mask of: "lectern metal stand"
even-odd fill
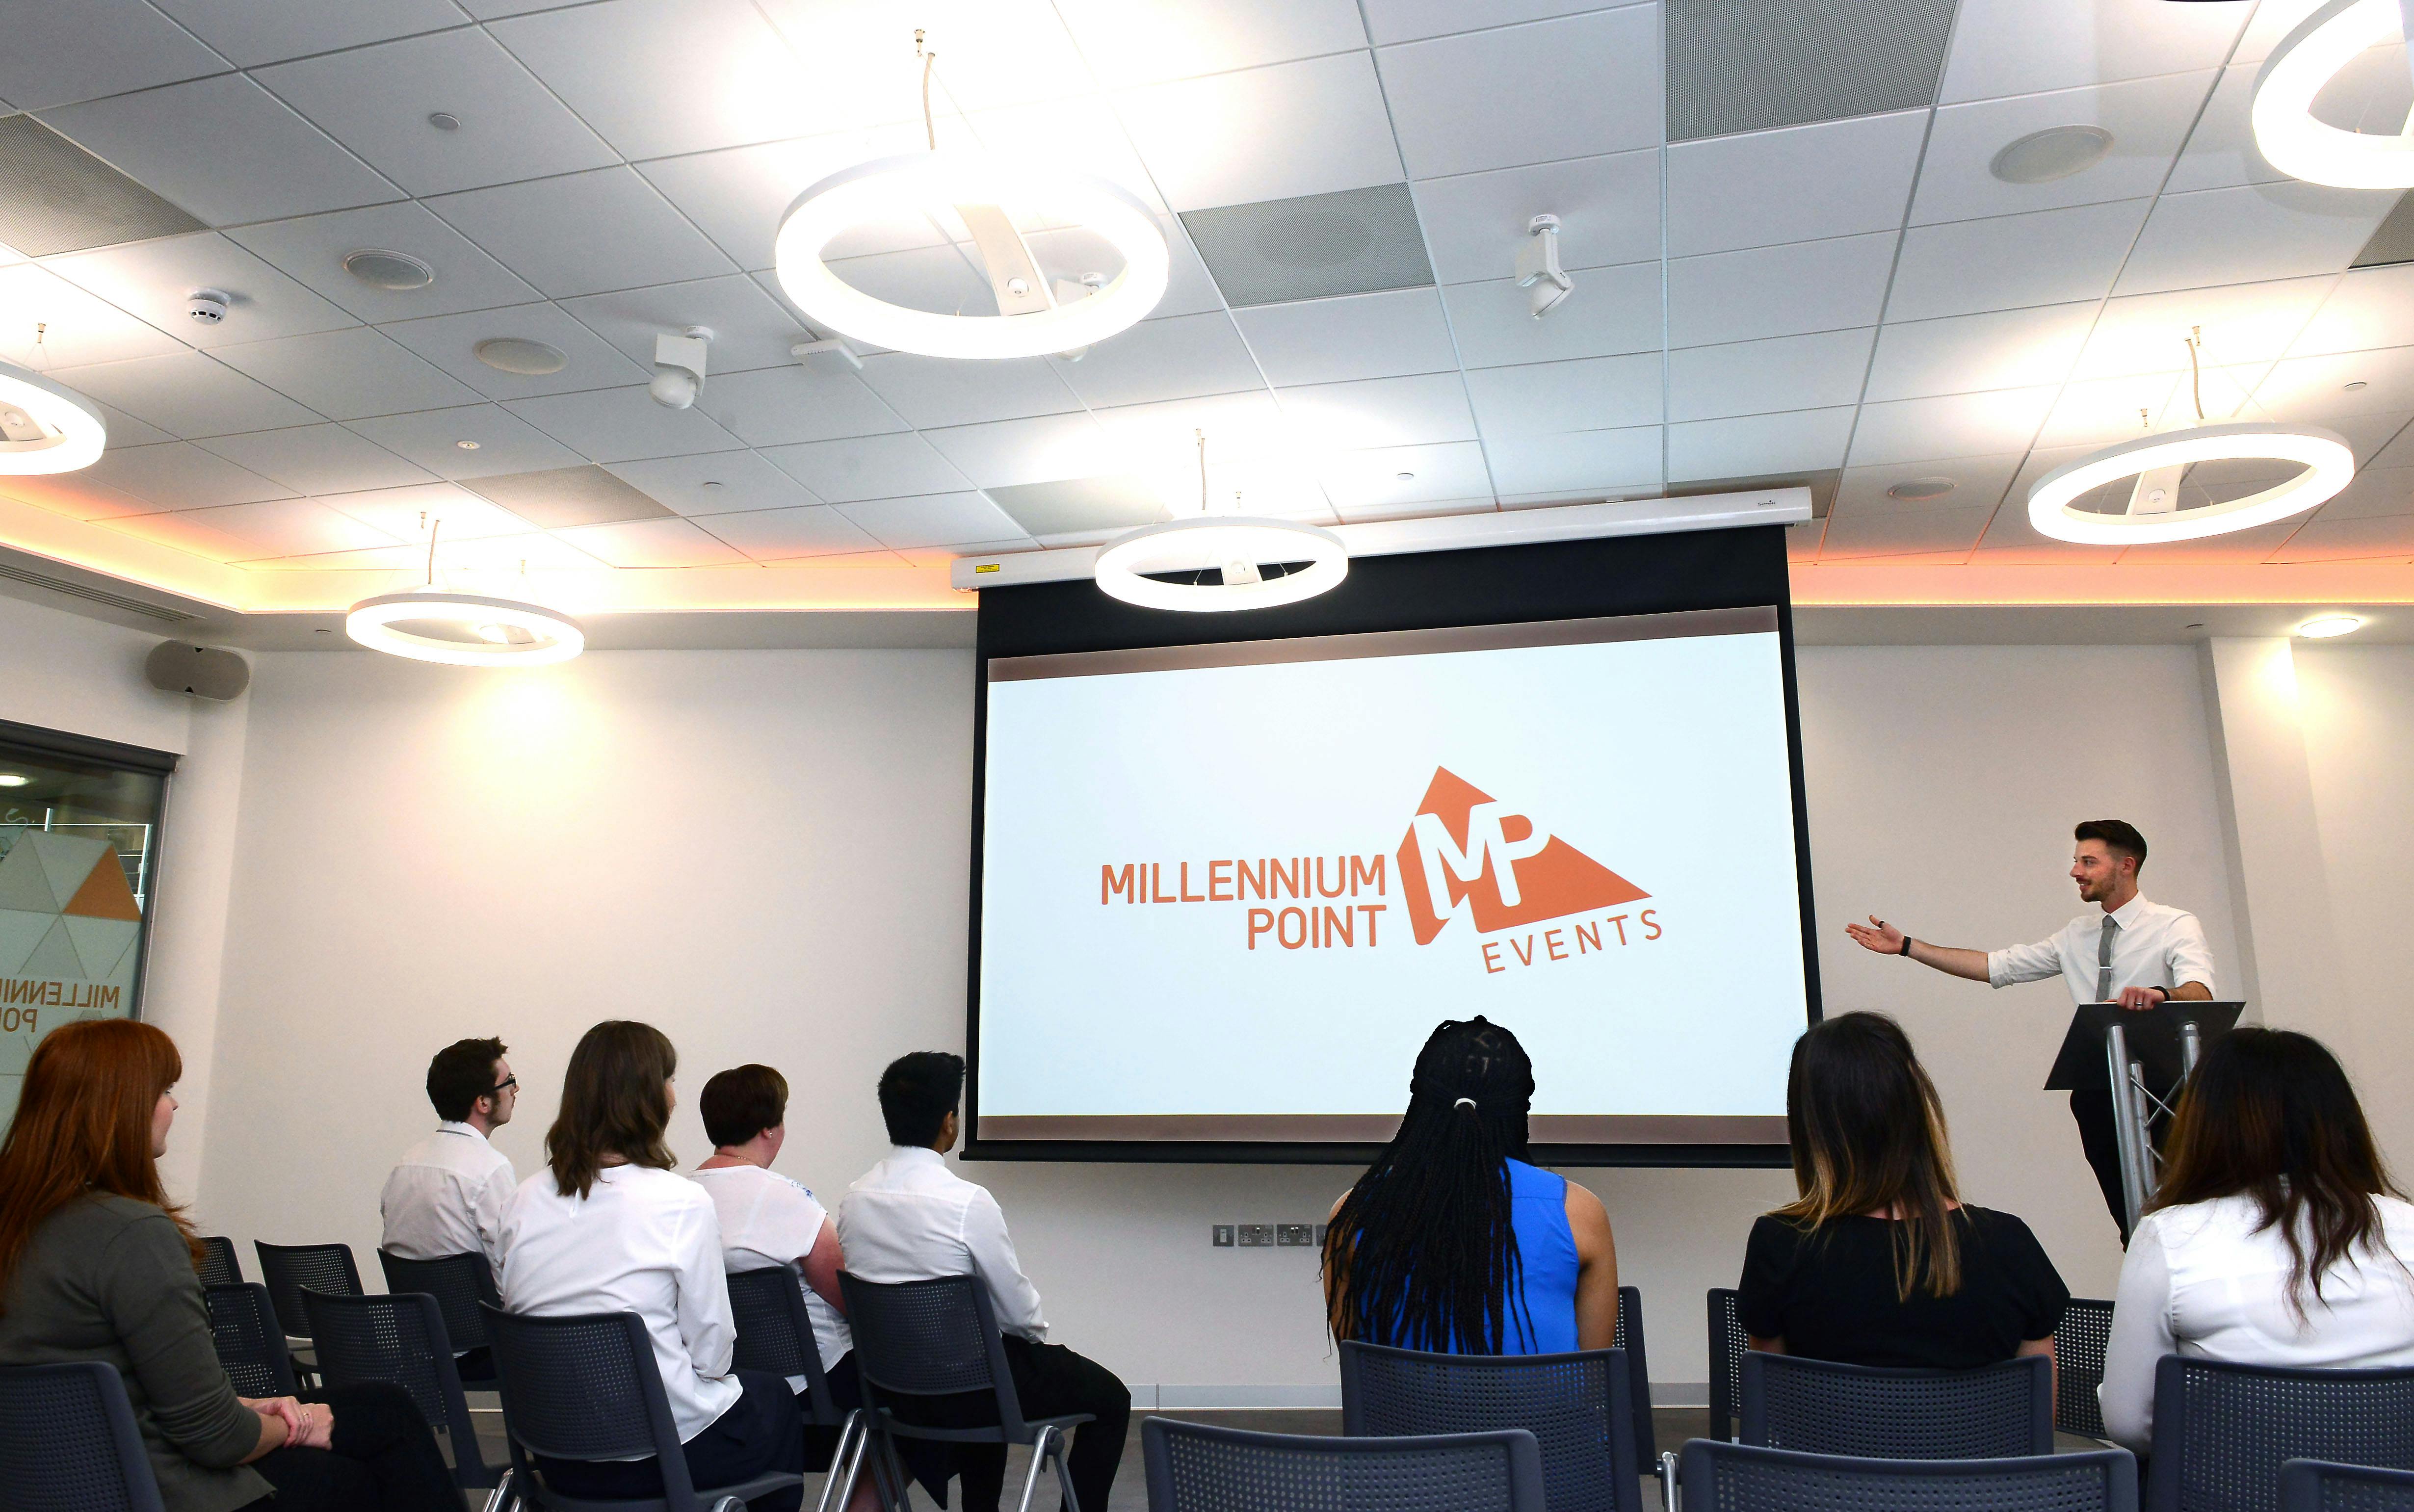
[[[2156,1127],[2170,1119],[2181,1091],[2199,1061],[2206,1038],[2225,1033],[2235,1024],[2244,1005],[2236,1001],[2167,1001],[2153,1009],[2130,1012],[2113,1003],[2082,1004],[2076,1010],[2047,1086],[2049,1090],[2106,1089],[2109,1092],[2126,1223],[2131,1232],[2159,1184],[2160,1159],[2153,1136]],[[2170,1086],[2168,1099],[2150,1090],[2156,1084]]]
[[[2153,1123],[2175,1114],[2176,1104],[2201,1058],[2202,1035],[2198,1024],[2191,1018],[2180,1026],[2182,1071],[2168,1102],[2148,1088],[2143,1062],[2130,1058],[2125,1027],[2116,1021],[2106,1030],[2108,1080],[2117,1090],[2113,1100],[2116,1140],[2119,1153],[2127,1228],[2133,1233],[2146,1205],[2159,1185],[2162,1158],[2152,1136]]]

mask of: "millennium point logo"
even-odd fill
[[[1614,907],[1651,896],[1448,770],[1438,766],[1397,852],[1397,868],[1416,941],[1429,944],[1449,922],[1463,898],[1469,901],[1473,929],[1481,935]]]

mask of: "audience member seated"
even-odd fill
[[[499,1038],[463,1039],[437,1053],[426,1071],[426,1093],[440,1119],[439,1129],[406,1151],[390,1174],[380,1194],[381,1249],[403,1259],[432,1260],[465,1253],[483,1253],[492,1265],[499,1265],[499,1229],[502,1213],[518,1182],[511,1160],[489,1143],[493,1131],[511,1120],[518,1089]]]
[[[0,1366],[105,1360],[120,1373],[167,1512],[460,1512],[462,1504],[426,1423],[402,1387],[382,1384],[334,1388],[301,1399],[241,1399],[218,1362],[197,1267],[201,1249],[181,1209],[168,1203],[156,1170],[177,1105],[170,1091],[183,1071],[173,1042],[155,1026],[119,1019],[69,1023],[51,1032],[35,1050],[25,1070],[18,1110],[0,1150]]]
[[[1438,1025],[1417,1057],[1401,1129],[1332,1212],[1324,1251],[1323,1278],[1329,1325],[1334,1338],[1468,1356],[1551,1354],[1612,1347],[1616,1329],[1618,1282],[1612,1226],[1595,1193],[1528,1163],[1528,1109],[1535,1084],[1530,1060],[1512,1033],[1480,1017]]]
[[[2414,1208],[2390,1183],[2355,1091],[2336,1060],[2318,1042],[2297,1032],[2245,1027],[2213,1041],[2183,1095],[2168,1139],[2161,1186],[2132,1238],[2120,1277],[2099,1400],[2109,1435],[2141,1454],[2151,1448],[2155,1367],[2168,1355],[2294,1368],[2372,1368],[2414,1366]]]
[[[556,1120],[544,1137],[548,1166],[521,1183],[503,1214],[501,1295],[507,1310],[538,1316],[635,1312],[645,1322],[692,1480],[699,1490],[776,1472],[801,1472],[804,1455],[801,1423],[794,1398],[779,1375],[731,1370],[735,1332],[713,1202],[704,1190],[678,1175],[663,1137],[675,1102],[676,1050],[664,1034],[648,1024],[616,1019],[597,1024],[584,1035],[570,1059]],[[538,1467],[550,1485],[573,1498],[639,1498],[663,1494],[660,1469],[653,1461],[574,1462],[539,1459]],[[760,1512],[797,1512],[802,1491],[795,1487],[750,1504]]]
[[[1126,1386],[1105,1368],[1060,1345],[1049,1344],[1038,1292],[1021,1269],[998,1204],[987,1189],[956,1177],[942,1158],[957,1142],[964,1061],[949,1052],[916,1052],[888,1065],[877,1085],[881,1110],[894,1149],[850,1188],[838,1209],[837,1228],[849,1272],[866,1281],[887,1283],[972,1274],[984,1282],[1001,1327],[1006,1359],[1025,1417],[1087,1413],[1096,1419],[1075,1430],[1066,1465],[1082,1512],[1104,1510],[1125,1441],[1130,1401]],[[967,1512],[996,1512],[1006,1461],[1003,1445],[959,1445],[954,1456]],[[985,1397],[943,1399],[911,1405],[929,1427],[975,1426],[995,1422],[993,1402]]]
[[[1738,1299],[1739,1317],[1753,1348],[1866,1366],[1969,1369],[2023,1355],[2052,1356],[2052,1336],[2070,1294],[2029,1228],[2013,1215],[1964,1205],[1958,1197],[1942,1104],[1904,1033],[1891,1018],[1861,1011],[1825,1020],[1796,1041],[1789,1076],[1786,1117],[1799,1199],[1757,1220],[1748,1240]]]

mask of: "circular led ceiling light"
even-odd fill
[[[519,601],[425,588],[370,598],[353,605],[347,615],[346,633],[365,647],[413,660],[464,666],[525,667],[569,661],[582,653],[587,637],[577,621],[549,609]]]
[[[1142,607],[1186,612],[1227,612],[1273,607],[1303,600],[1332,589],[1348,576],[1347,546],[1331,531],[1294,522],[1243,516],[1211,516],[1141,527],[1115,539],[1100,551],[1093,569],[1097,586],[1112,597]],[[1166,582],[1149,574],[1200,573],[1211,568],[1220,572],[1220,584]],[[1259,570],[1267,564],[1308,563],[1304,569],[1268,578]]]
[[[32,371],[0,360],[0,475],[60,474],[88,467],[99,458],[106,447],[106,425],[97,408],[90,401]]]
[[[2115,141],[2111,133],[2096,126],[2071,125],[2049,128],[2026,135],[2006,145],[1990,160],[1990,173],[2000,181],[2020,185],[2038,185],[2065,179],[2094,166],[2108,155]]]
[[[1144,318],[1163,297],[1170,274],[1170,255],[1162,230],[1145,205],[1122,188],[1092,175],[1016,164],[984,155],[949,150],[910,154],[865,162],[826,178],[801,194],[782,217],[775,244],[775,269],[783,291],[808,319],[863,344],[924,355],[961,359],[1008,359],[1074,351],[1115,334]],[[843,280],[825,260],[826,248],[842,233],[874,220],[922,215],[955,206],[970,227],[1002,298],[1029,305],[1023,313],[964,317],[919,310],[873,298]],[[1109,242],[1125,259],[1121,273],[1085,296],[1059,304],[1055,288],[1031,259],[1009,216],[1017,210],[1043,213],[1054,223],[1080,225]]]
[[[2312,638],[2331,638],[2345,635],[2361,628],[2363,622],[2359,616],[2341,615],[2317,617],[2300,625],[2295,632],[2298,636]]]
[[[2399,0],[2331,0],[2304,19],[2269,55],[2258,77],[2249,112],[2256,146],[2274,168],[2302,181],[2339,187],[2396,189],[2414,186],[2414,140],[2403,135],[2356,132],[2332,126],[2312,114],[2322,89],[2365,49],[2398,38],[2402,26]]]
[[[2122,545],[2193,540],[2250,528],[2309,510],[2339,493],[2354,477],[2353,452],[2344,438],[2317,428],[2262,422],[2227,422],[2201,425],[2119,443],[2051,471],[2033,485],[2028,496],[2031,525],[2042,535],[2077,543]],[[2208,461],[2266,459],[2297,463],[2303,469],[2285,482],[2233,500],[2192,509],[2115,514],[2074,508],[2075,501],[2101,486],[2126,477]]]

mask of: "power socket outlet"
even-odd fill
[[[1313,1245],[1314,1225],[1304,1223],[1284,1223],[1276,1225],[1276,1245],[1284,1247],[1308,1247]]]
[[[1212,1246],[1216,1247],[1233,1247],[1235,1243],[1235,1224],[1214,1224],[1212,1228]]]
[[[1273,1247],[1275,1243],[1275,1225],[1268,1223],[1244,1223],[1238,1225],[1238,1243],[1240,1247]]]

